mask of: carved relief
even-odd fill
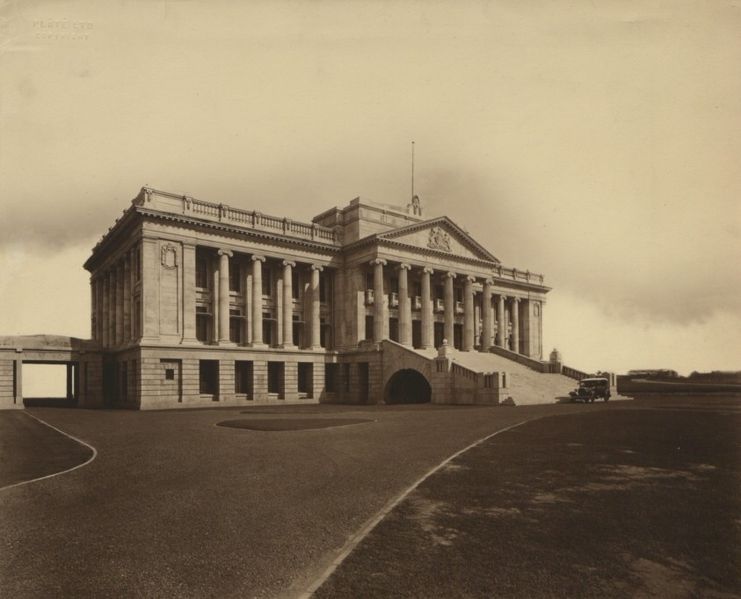
[[[450,237],[440,226],[435,226],[430,229],[428,242],[427,246],[431,249],[441,250],[448,252],[452,252],[450,244]]]
[[[173,269],[177,267],[177,249],[174,245],[168,244],[161,247],[161,263],[163,267],[169,269]]]

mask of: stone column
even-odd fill
[[[491,279],[486,279],[483,284],[482,303],[482,337],[481,350],[487,352],[488,352],[491,345],[492,331],[493,331],[492,322],[492,307],[491,303],[492,295],[491,289],[492,283]]]
[[[14,398],[14,404],[22,408],[23,404],[22,374],[23,369],[22,368],[23,363],[22,354],[22,350],[16,348],[16,358],[13,362],[13,372],[15,393]]]
[[[432,347],[434,343],[433,322],[433,308],[431,294],[431,276],[434,272],[432,268],[426,267],[422,269],[421,282],[421,337],[422,349],[428,349]]]
[[[253,265],[252,282],[252,346],[260,346],[264,345],[263,335],[262,320],[263,301],[262,298],[262,263],[266,261],[264,256],[252,255],[252,261]]]
[[[503,348],[505,344],[506,326],[505,319],[504,304],[506,297],[500,294],[498,299],[497,312],[497,326],[496,345]]]
[[[68,363],[66,365],[66,398],[68,401],[73,399],[73,369],[72,364]]]
[[[463,351],[472,351],[474,347],[474,312],[473,287],[474,277],[466,276],[464,283],[464,318]]]
[[[127,343],[131,338],[130,331],[131,327],[130,323],[131,317],[131,289],[130,285],[131,281],[131,274],[130,270],[131,260],[131,254],[127,253],[125,256],[123,266],[123,318],[122,341]]]
[[[97,297],[97,281],[92,276],[90,279],[91,301],[91,336],[93,341],[99,341],[97,325],[98,321],[98,317],[97,312],[98,308]]]
[[[447,340],[450,347],[454,347],[454,329],[455,307],[454,284],[454,279],[457,273],[447,272],[445,276],[444,295],[444,335]]]
[[[384,292],[383,267],[387,264],[386,260],[380,259],[376,259],[370,262],[374,268],[374,322],[373,341],[377,343],[383,339],[384,321]]]
[[[220,249],[218,252],[219,258],[219,299],[218,303],[219,319],[219,331],[218,338],[219,344],[229,344],[230,340],[229,336],[230,330],[230,318],[229,307],[230,303],[229,288],[229,260],[234,254],[229,250]]]
[[[519,354],[519,307],[520,297],[513,297],[511,306],[512,328],[512,350]]]
[[[310,319],[310,337],[309,344],[311,349],[321,349],[320,336],[320,273],[323,269],[323,266],[311,264],[310,294],[311,300]]]
[[[292,283],[292,270],[297,264],[291,261],[283,261],[283,333],[282,346],[285,348],[293,348],[293,308],[292,304],[293,300]]]
[[[115,328],[116,332],[115,336],[115,340],[116,345],[122,345],[124,336],[123,333],[123,310],[124,306],[123,299],[123,291],[124,283],[123,278],[124,269],[122,260],[120,260],[115,268],[116,284],[115,318]]]
[[[132,250],[131,254],[130,277],[130,327],[129,335],[130,339],[134,340],[138,338],[139,332],[137,329],[137,322],[141,322],[141,315],[137,311],[137,307],[134,293],[136,285],[139,280],[140,275],[137,264],[137,258],[140,254],[140,249],[135,246]],[[139,290],[139,297],[141,297],[141,287]],[[141,309],[141,305],[138,307]]]
[[[196,343],[196,249],[194,245],[190,244],[183,244],[182,271],[183,321],[183,341],[186,343]]]
[[[408,281],[408,273],[411,268],[409,264],[402,263],[399,267],[398,277],[399,285],[399,340],[401,344],[408,346],[412,346],[412,323],[411,300],[409,296]]]
[[[101,303],[100,318],[101,343],[103,347],[107,347],[109,343],[109,278],[108,273],[104,273],[101,278],[101,293],[102,299]]]

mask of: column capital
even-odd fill
[[[451,271],[447,271],[444,276],[452,279],[457,277],[457,273]]]
[[[426,267],[423,267],[422,272],[426,274],[432,275],[436,271],[430,267]]]
[[[253,262],[261,261],[259,262],[265,262],[266,260],[265,256],[257,255],[253,255],[252,254],[251,259]]]
[[[508,296],[503,294],[499,294],[500,298],[502,301],[506,301],[508,298]]]
[[[411,270],[411,265],[410,265],[406,263],[400,263],[398,267],[399,270]]]
[[[372,260],[368,263],[373,266],[379,265],[384,266],[388,265],[387,264],[387,260],[378,258]]]
[[[322,265],[315,264],[311,264],[310,267],[311,270],[314,271],[322,272],[324,268]]]
[[[233,253],[231,250],[225,249],[219,249],[218,251],[218,255],[220,256],[224,256],[224,255],[230,258],[233,257]]]
[[[494,284],[493,280],[490,278],[486,278],[483,282],[484,286],[490,286]]]
[[[477,277],[469,275],[465,277],[465,281],[472,283],[475,283],[477,279],[475,278]]]
[[[281,264],[285,267],[292,267],[292,268],[296,267],[296,262],[294,261],[287,260],[283,260]]]
[[[513,302],[518,303],[520,302],[522,298],[515,296],[514,296],[510,298]]]

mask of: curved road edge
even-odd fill
[[[57,472],[4,486],[0,488],[0,492],[32,483],[37,482],[66,474],[86,466],[96,459],[98,453],[95,447],[84,441],[50,424],[42,419],[35,416],[24,410],[23,413],[44,425],[86,447],[92,451],[92,455],[85,461],[72,467]]]
[[[526,423],[542,417],[529,418],[504,428],[500,429],[477,440],[451,455],[428,471],[388,503],[375,515],[368,521],[348,540],[335,558],[319,577],[309,585],[307,589],[298,595],[298,599],[310,599],[317,590],[325,583],[348,556],[360,543],[390,512],[427,479],[445,466],[450,462],[466,452],[498,435],[516,428]]]

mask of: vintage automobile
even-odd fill
[[[608,402],[610,395],[610,388],[608,378],[595,377],[593,378],[586,378],[581,380],[577,389],[569,393],[572,402],[581,401],[585,403],[595,401],[595,399],[601,398]]]

